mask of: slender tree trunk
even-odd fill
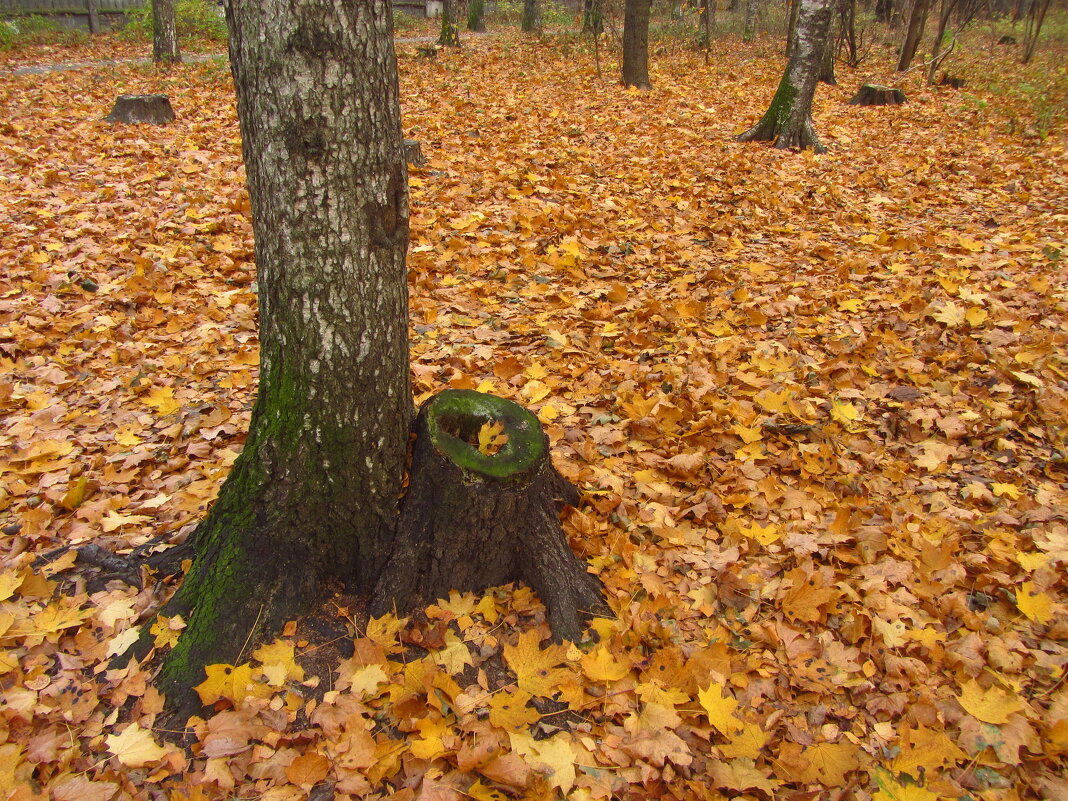
[[[856,16],[857,0],[846,0],[842,10],[842,21],[843,41],[847,50],[846,62],[852,68],[856,68],[859,63],[859,57],[856,30]]]
[[[917,51],[923,36],[924,29],[930,6],[930,0],[914,0],[908,24],[897,67],[897,71],[907,71]]]
[[[1023,51],[1021,63],[1029,64],[1033,56],[1045,17],[1050,5],[1050,0],[1033,0],[1028,10]]]
[[[835,23],[836,16],[832,9],[832,17],[824,43],[820,61],[819,82],[831,85],[837,85],[834,66],[839,42],[839,38]],[[837,5],[839,4],[832,0],[832,4]]]
[[[486,28],[484,18],[484,10],[485,4],[484,0],[470,0],[468,9],[467,26],[468,30],[475,32],[485,32]]]
[[[456,11],[455,0],[443,0],[441,14],[441,28],[437,44],[441,46],[457,47],[460,45],[459,30],[456,21]]]
[[[935,36],[932,43],[931,55],[926,78],[927,85],[933,84],[938,67],[943,59],[942,46],[949,20],[957,3],[957,0],[941,0],[938,18],[938,24]]]
[[[800,11],[800,0],[789,0],[786,42],[786,56],[788,60],[792,55],[795,42],[795,37]]]
[[[153,59],[156,63],[181,61],[175,18],[175,0],[152,0],[153,30]]]
[[[583,7],[583,32],[599,36],[603,31],[602,0],[584,0]]]
[[[229,44],[252,210],[259,289],[260,381],[246,445],[212,508],[194,534],[195,560],[164,614],[182,614],[188,624],[175,647],[165,655],[160,681],[172,706],[187,712],[197,704],[190,690],[209,663],[237,663],[244,643],[309,610],[332,585],[369,589],[389,554],[413,414],[408,363],[406,253],[408,230],[406,175],[389,0],[338,3],[331,0],[229,0],[226,11],[231,33]]]
[[[703,0],[703,4],[701,7],[701,38],[704,50],[704,56],[706,67],[709,63],[712,40],[712,35],[715,25],[715,17],[717,0]]]
[[[524,0],[521,30],[528,33],[539,32],[541,29],[541,12],[539,0]]]
[[[622,80],[625,87],[634,86],[640,89],[651,89],[648,70],[648,40],[651,0],[626,0],[624,22]]]
[[[893,0],[876,0],[875,7],[875,16],[877,21],[886,24],[890,24],[894,11],[894,4]]]
[[[801,0],[791,55],[782,78],[768,110],[759,122],[749,130],[737,137],[738,141],[771,141],[779,149],[799,149],[812,148],[819,152],[825,151],[814,132],[811,116],[812,103],[819,75],[821,58],[828,32],[834,0]]]
[[[743,41],[750,42],[753,40],[755,33],[755,25],[757,0],[745,0],[744,15]]]

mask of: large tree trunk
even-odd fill
[[[373,616],[446,597],[451,589],[474,591],[520,579],[534,588],[547,608],[555,638],[578,640],[586,617],[604,608],[600,585],[573,554],[559,525],[559,507],[579,502],[576,490],[557,472],[550,461],[548,440],[534,414],[512,402],[472,391],[446,390],[425,403],[418,417],[410,487],[404,501],[398,533],[390,560],[378,581],[371,610]],[[479,447],[479,431],[496,423],[506,438],[497,454]]]
[[[530,33],[541,31],[541,12],[539,0],[524,0],[522,19],[521,26],[522,31]]]
[[[484,19],[485,5],[485,0],[470,0],[468,9],[467,26],[468,30],[475,32],[485,32],[486,28]]]
[[[158,63],[163,62],[179,62],[181,59],[175,19],[175,0],[152,0],[153,30],[153,60]]]
[[[406,178],[389,0],[337,3],[330,0],[230,0],[226,10],[231,33],[230,50],[252,210],[260,305],[260,381],[246,445],[209,513],[194,534],[195,560],[165,613],[183,615],[189,623],[176,646],[165,656],[160,680],[171,704],[187,712],[193,700],[189,692],[208,663],[235,663],[245,642],[310,609],[332,584],[369,588],[389,553],[413,410],[409,377],[405,256],[408,237]]]
[[[778,149],[802,149],[811,148],[819,152],[825,151],[814,132],[811,116],[812,103],[820,71],[820,64],[827,35],[834,0],[800,0],[800,8],[790,57],[782,79],[767,111],[760,121],[749,130],[737,137],[738,141],[772,141]]]
[[[651,0],[626,0],[624,22],[622,79],[624,86],[634,86],[640,89],[651,89],[648,70],[648,40]]]
[[[909,19],[897,66],[897,71],[907,71],[917,51],[923,36],[924,29],[930,6],[930,0],[914,0]]]

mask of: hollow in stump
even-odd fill
[[[408,163],[414,166],[423,166],[428,162],[422,151],[420,141],[409,139],[404,139],[404,145],[405,155]]]
[[[578,491],[552,466],[548,439],[534,413],[509,400],[468,390],[444,390],[423,404],[417,419],[409,490],[404,500],[393,551],[377,583],[371,607],[372,615],[409,609],[448,596],[449,590],[474,591],[517,580],[532,586],[548,609],[550,626],[556,640],[578,640],[590,615],[608,613],[600,583],[571,550],[558,518],[563,506],[578,503]]]
[[[861,87],[853,98],[849,101],[849,105],[870,106],[898,105],[906,102],[905,93],[900,89],[872,84],[866,84]]]
[[[164,124],[174,121],[175,115],[168,96],[160,94],[151,95],[119,95],[116,100],[112,109],[105,120],[112,123],[116,122],[130,124],[137,123]]]

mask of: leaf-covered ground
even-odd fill
[[[155,729],[163,705],[145,669],[107,667],[146,624],[164,649],[183,624],[155,616],[171,586],[89,583],[62,546],[94,543],[120,553],[183,537],[209,504],[241,445],[257,374],[255,271],[232,90],[224,59],[161,72],[131,64],[0,80],[0,410],[0,689],[0,799],[110,799],[335,798],[840,799],[895,801],[1068,798],[1068,635],[1065,576],[1068,559],[1068,181],[1064,139],[1065,51],[1047,47],[1027,69],[978,33],[953,65],[969,81],[964,91],[925,88],[910,74],[907,106],[865,110],[844,104],[863,79],[895,83],[888,49],[819,91],[815,118],[829,154],[791,154],[730,141],[762,112],[782,69],[779,42],[718,41],[709,67],[698,53],[662,44],[653,51],[654,92],[629,93],[596,76],[591,53],[570,39],[536,43],[503,35],[427,60],[400,46],[406,133],[421,141],[430,163],[412,170],[411,337],[418,399],[444,386],[482,387],[530,405],[548,426],[557,463],[585,495],[564,528],[604,582],[618,619],[594,622],[599,641],[552,647],[539,601],[524,587],[450,598],[414,620],[365,621],[346,599],[329,606],[346,660],[316,659],[324,643],[295,625],[277,643],[247,649],[244,665],[213,669],[201,695],[215,706],[184,751]],[[179,118],[169,127],[111,127],[101,121],[118,93],[168,92]]]

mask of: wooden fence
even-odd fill
[[[89,0],[0,0],[0,16],[16,16],[30,14],[50,15],[55,14],[87,14],[89,10]],[[116,13],[128,11],[142,7],[149,0],[95,0],[96,10],[102,13]]]

